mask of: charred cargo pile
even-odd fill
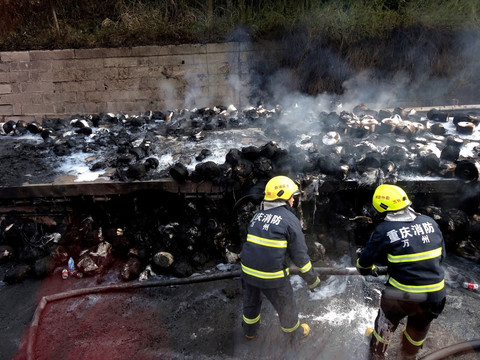
[[[48,183],[65,174],[78,176],[76,181],[85,181],[85,175],[108,182],[153,182],[150,190],[109,197],[107,202],[85,197],[64,199],[65,214],[45,223],[12,211],[4,214],[0,228],[2,253],[0,260],[8,268],[3,281],[12,282],[27,276],[47,276],[66,263],[69,257],[73,257],[80,272],[87,275],[102,275],[115,265],[122,280],[143,279],[153,274],[187,276],[222,263],[237,263],[247,223],[262,198],[263,185],[270,177],[281,174],[297,179],[304,191],[297,209],[303,223],[312,259],[327,262],[329,254],[342,253],[364,242],[378,219],[369,207],[373,187],[381,183],[402,183],[409,190],[416,209],[435,217],[444,232],[449,250],[479,260],[479,181],[480,157],[479,114],[473,110],[408,112],[402,109],[374,111],[360,104],[350,112],[316,112],[295,106],[288,110],[278,106],[271,110],[260,107],[239,111],[232,106],[163,112],[149,112],[134,116],[106,114],[76,116],[71,119],[46,119],[40,124],[8,121],[2,125],[4,153],[10,149],[18,163],[2,174],[5,186]],[[223,190],[221,195],[169,193],[155,187],[155,180],[169,178],[178,183],[211,183]],[[448,193],[417,186],[418,181],[451,181]],[[32,164],[31,172],[11,173],[16,169],[22,169],[22,162]]]
[[[67,204],[71,210],[66,218],[56,217],[47,223],[25,218],[14,212],[5,216],[0,225],[2,240],[0,261],[8,267],[4,281],[11,282],[30,276],[41,277],[48,276],[60,267],[66,267],[68,258],[73,257],[79,274],[102,277],[113,266],[122,280],[145,279],[155,273],[180,277],[190,276],[194,272],[214,267],[220,262],[236,262],[235,254],[230,254],[228,248],[233,245],[229,236],[235,226],[233,219],[228,218],[231,207],[227,202],[221,199],[214,200],[206,197],[195,199],[186,199],[182,196],[153,190],[146,193],[137,193],[133,195],[122,195],[103,202],[77,199]]]
[[[351,180],[368,185],[384,181],[395,182],[400,178],[431,176],[477,181],[479,173],[480,136],[477,127],[480,120],[480,111],[461,111],[449,112],[432,109],[427,112],[406,111],[401,109],[373,111],[361,105],[349,112],[315,112],[297,107],[288,110],[277,107],[271,110],[260,107],[239,111],[232,106],[163,112],[148,112],[141,115],[96,114],[85,116],[76,116],[71,119],[44,119],[42,124],[8,121],[0,126],[3,136],[14,141],[27,136],[33,143],[16,143],[11,157],[18,161],[35,159],[43,164],[42,171],[27,176],[17,173],[17,181],[36,183],[53,181],[56,177],[72,171],[66,165],[81,167],[105,179],[121,181],[149,180],[172,176],[178,181],[210,181],[228,185],[253,178],[263,178],[279,173],[312,175],[322,179]],[[13,186],[11,180],[3,175],[3,184]]]

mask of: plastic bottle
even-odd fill
[[[72,257],[70,257],[68,261],[68,271],[70,275],[73,275],[75,271],[75,265],[74,261]]]
[[[464,288],[471,290],[478,290],[479,288],[479,284],[468,282],[464,282],[463,285]]]

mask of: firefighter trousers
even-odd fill
[[[275,288],[259,288],[248,283],[242,278],[243,300],[243,327],[245,335],[250,336],[254,336],[259,326],[262,301],[262,294],[268,299],[277,312],[282,330],[286,333],[294,333],[299,327],[298,311],[292,287],[287,278],[283,286]]]
[[[411,294],[403,292],[399,290],[387,287],[382,294],[380,307],[375,322],[375,327],[370,346],[372,353],[380,355],[384,354],[391,340],[392,336],[402,319],[407,317],[407,324],[402,333],[402,348],[406,355],[413,355],[417,353],[421,347],[427,335],[432,320],[438,317],[443,310],[445,303],[445,297],[432,296],[426,293],[418,294]]]

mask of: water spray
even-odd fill
[[[228,279],[240,277],[242,270],[236,270],[211,274],[193,276],[186,278],[178,278],[163,280],[154,280],[121,284],[117,284],[94,287],[72,290],[42,297],[35,311],[28,335],[27,344],[27,360],[34,360],[34,352],[35,342],[40,321],[43,312],[49,303],[62,300],[97,293],[116,292],[140,288],[168,286],[172,286]],[[313,267],[318,275],[361,275],[355,267],[336,268],[324,267]],[[386,274],[387,267],[377,267],[377,274]],[[300,272],[298,268],[292,267],[289,274],[299,274]]]

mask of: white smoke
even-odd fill
[[[364,104],[371,109],[378,110],[383,108],[452,105],[457,104],[459,97],[469,95],[467,84],[480,83],[474,79],[479,77],[480,67],[478,60],[480,53],[480,38],[476,32],[458,34],[459,38],[451,43],[458,44],[456,48],[451,48],[450,60],[454,63],[447,69],[442,69],[439,63],[447,58],[440,59],[441,49],[437,49],[434,44],[426,40],[413,45],[404,50],[405,54],[393,54],[404,59],[409,65],[408,73],[404,70],[384,74],[376,69],[365,68],[359,72],[352,71],[345,60],[330,51],[318,50],[317,57],[330,57],[330,59],[319,61],[303,61],[296,65],[301,69],[295,69],[279,66],[278,61],[272,63],[272,67],[278,66],[274,71],[264,75],[263,84],[266,94],[270,94],[271,99],[265,99],[266,95],[251,101],[264,103],[273,100],[286,107],[299,103],[305,104],[306,108],[323,111],[331,111],[333,103],[342,103],[342,110],[349,111],[359,104]],[[310,81],[309,75],[321,78],[319,74],[341,80],[343,75],[347,76],[342,83],[343,94],[335,94],[324,92],[314,97],[302,93],[298,90],[301,86],[300,81]],[[249,91],[251,95],[256,95],[257,89],[242,89],[243,94]],[[315,54],[304,53],[311,59],[315,60]],[[316,69],[319,63],[324,65],[325,69]],[[259,81],[254,81],[253,86],[258,85]]]

